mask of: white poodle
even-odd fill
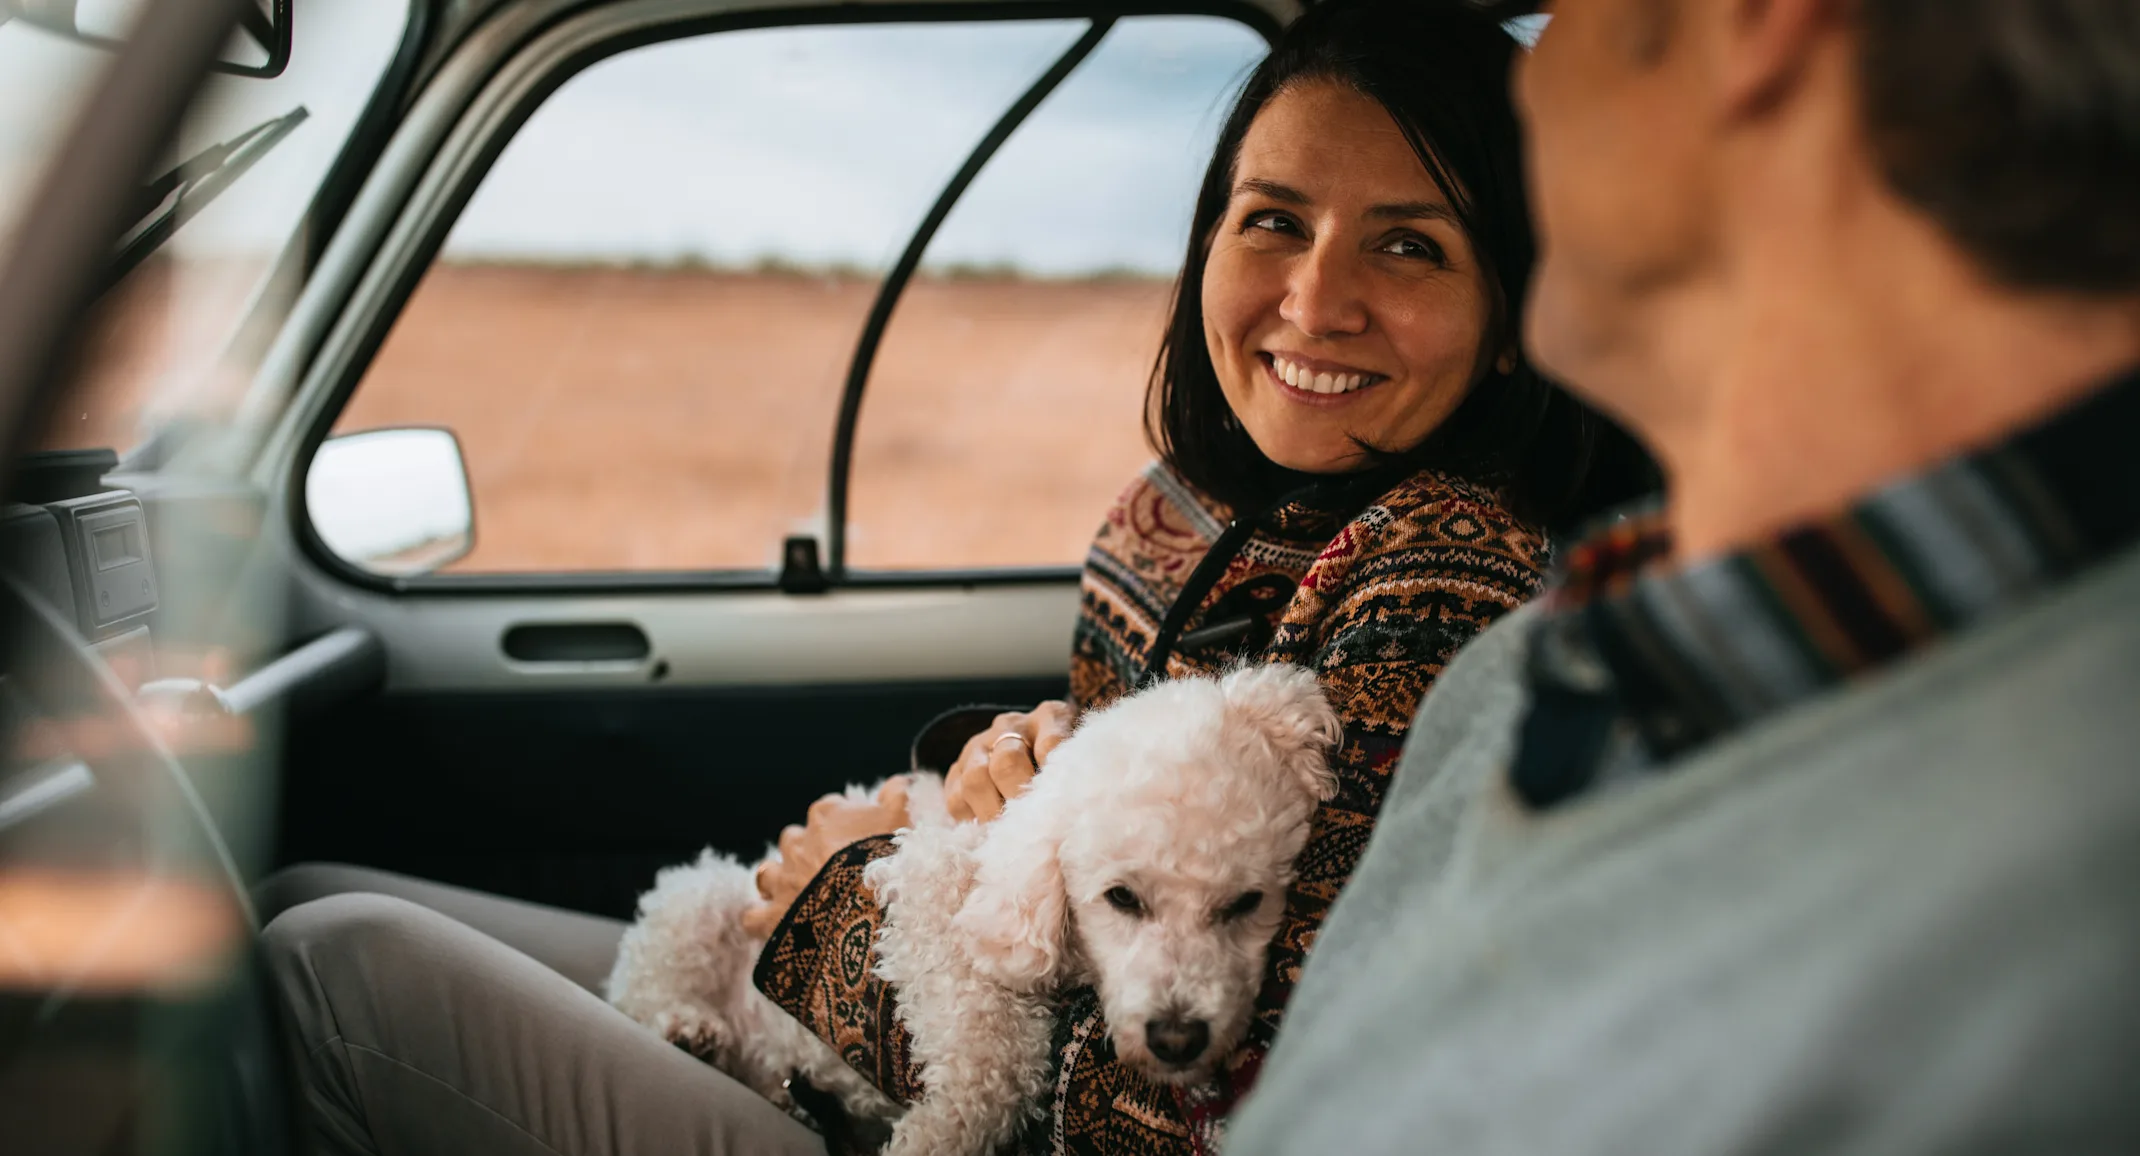
[[[1200,1080],[1238,1044],[1248,1024],[1292,873],[1317,803],[1335,790],[1324,758],[1341,729],[1310,671],[1257,665],[1224,676],[1169,681],[1085,716],[1025,792],[991,824],[950,822],[938,782],[925,776],[909,795],[911,825],[863,876],[885,909],[876,972],[894,986],[925,1094],[902,1112],[752,986],[750,976],[762,944],[741,932],[737,917],[756,897],[750,868],[712,853],[660,875],[625,938],[608,989],[616,1006],[784,1106],[791,1072],[838,1098],[852,1117],[893,1123],[889,1154],[985,1154],[1001,1146],[1037,1108],[1048,1079],[1056,994],[1080,983],[1096,986],[1118,1055],[1161,1081]]]

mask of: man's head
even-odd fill
[[[1531,140],[1531,175],[1543,257],[1534,285],[1529,339],[1539,361],[1650,435],[1704,405],[1703,382],[1689,380],[1687,345],[1722,338],[1701,331],[1720,287],[1743,289],[1765,255],[1838,241],[1805,222],[1853,212],[1853,200],[1884,199],[1896,219],[1920,227],[1988,283],[2020,293],[2129,294],[2140,292],[2140,5],[2130,0],[1561,0],[1517,85]]]

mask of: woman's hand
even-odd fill
[[[1006,802],[1020,794],[1055,747],[1069,735],[1073,718],[1068,703],[1049,700],[1024,713],[1015,712],[998,715],[989,728],[970,739],[945,775],[945,800],[952,819],[988,822],[1000,814]]]
[[[887,780],[872,802],[854,802],[842,795],[826,795],[809,808],[806,825],[785,827],[778,841],[779,857],[762,862],[756,870],[757,889],[765,901],[746,909],[741,919],[745,931],[754,936],[769,936],[797,897],[835,852],[866,837],[890,834],[908,825],[907,794],[910,781],[904,775]]]

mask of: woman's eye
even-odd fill
[[[1406,259],[1425,260],[1440,265],[1447,265],[1446,254],[1442,247],[1430,239],[1416,235],[1406,235],[1392,239],[1383,246],[1383,251]]]
[[[1264,893],[1260,891],[1250,891],[1242,894],[1220,911],[1219,918],[1223,921],[1235,921],[1246,917],[1260,908],[1264,898]]]
[[[1243,222],[1243,230],[1257,230],[1287,236],[1299,236],[1304,234],[1298,222],[1286,214],[1274,211],[1264,211],[1252,214]]]
[[[1143,904],[1135,894],[1125,887],[1117,886],[1105,891],[1103,898],[1112,906],[1118,910],[1131,915],[1142,914]]]

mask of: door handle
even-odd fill
[[[527,623],[512,625],[504,634],[501,642],[505,655],[516,661],[530,663],[626,663],[644,661],[651,652],[650,641],[642,628],[631,622],[587,622],[583,623]]]

